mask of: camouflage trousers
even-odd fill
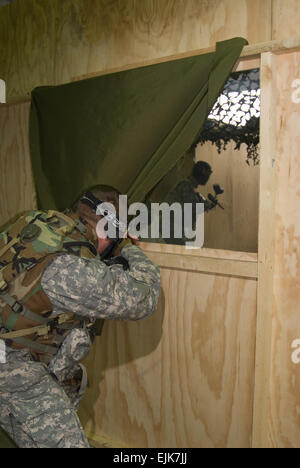
[[[20,448],[90,448],[78,418],[75,408],[65,392],[56,380],[48,371],[46,365],[32,360],[27,350],[17,351],[8,350],[5,363],[0,365],[0,423],[2,427]]]

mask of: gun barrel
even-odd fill
[[[208,198],[213,204],[214,202],[215,207],[217,205],[222,209],[224,210],[224,207],[218,202],[217,198],[210,194],[208,194]]]

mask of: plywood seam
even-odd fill
[[[223,261],[219,262],[219,259],[203,259],[185,256],[174,255],[148,254],[149,258],[160,267],[170,269],[170,268],[179,270],[199,272],[208,272],[225,275],[250,278],[258,278],[257,264],[249,262],[238,262],[231,260]]]
[[[140,242],[140,247],[147,253],[167,255],[177,255],[181,257],[186,256],[202,259],[205,258],[209,259],[230,260],[242,262],[257,263],[258,261],[258,254],[253,252],[245,252],[229,250],[208,248],[188,249],[184,246],[180,245],[167,244],[151,243]]]
[[[204,274],[209,276],[211,275],[217,277],[221,277],[236,278],[251,281],[258,281],[258,278],[254,276],[249,276],[241,274],[225,273],[217,273],[214,271],[209,271],[205,269],[194,270],[186,268],[175,267],[167,266],[160,266],[158,267],[162,270],[169,271],[182,271],[188,273],[195,273]]]
[[[164,256],[168,256],[191,259],[195,260],[197,259],[205,261],[216,260],[223,262],[233,261],[237,263],[243,264],[248,264],[252,265],[254,264],[258,264],[258,260],[252,259],[254,260],[245,260],[241,259],[241,260],[233,258],[232,259],[228,258],[221,258],[217,256],[216,257],[210,256],[192,255],[194,256],[187,254],[179,254],[173,253],[166,251],[160,251],[160,252],[152,250],[146,250],[144,251],[148,254],[160,254]],[[218,250],[216,249],[211,249],[214,250]],[[259,262],[262,263],[266,263],[264,262]]]

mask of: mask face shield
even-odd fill
[[[205,170],[207,171],[203,171],[203,173],[197,177],[197,180],[200,185],[206,185],[213,171],[211,171]]]
[[[103,217],[103,223],[107,224],[108,228],[108,233],[107,237],[112,240],[122,239],[126,237],[127,229],[127,225],[119,220],[115,213],[114,207],[112,204],[100,201],[101,203],[97,205],[96,210],[96,215]]]
[[[126,236],[127,232],[127,227],[126,223],[121,222],[115,212],[115,209],[113,205],[107,202],[104,202],[96,197],[92,193],[88,192],[80,199],[81,202],[86,204],[91,207],[97,216],[102,216],[102,218],[99,222],[96,227],[96,231],[99,238],[106,238],[111,241],[110,245],[101,253],[101,259],[107,258],[110,254],[117,246]]]

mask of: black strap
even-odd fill
[[[112,257],[105,259],[101,260],[108,266],[117,265],[119,264],[122,265],[124,270],[128,270],[129,268],[129,262],[122,256],[114,256],[116,257]]]
[[[100,204],[105,203],[100,199],[99,199],[96,197],[90,192],[86,192],[81,198],[80,200],[81,202],[86,204],[96,212],[97,206]]]
[[[94,245],[90,242],[86,241],[76,241],[72,242],[64,242],[63,244],[63,248],[65,248],[69,251],[72,251],[72,247],[87,247],[91,251],[94,256],[97,256],[97,250]]]

